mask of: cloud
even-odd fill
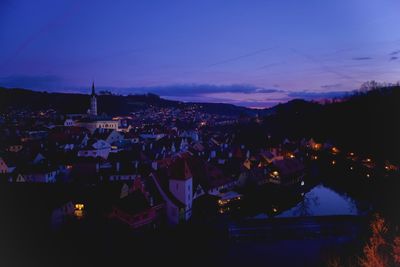
[[[396,56],[392,56],[391,58],[390,56],[390,61],[397,60],[399,58]]]
[[[300,92],[289,92],[288,95],[289,98],[301,98],[307,100],[311,100],[324,99],[340,97],[344,96],[349,93],[348,92],[338,91],[318,92],[302,91],[298,91]]]
[[[360,61],[365,60],[370,60],[373,58],[369,57],[355,57],[353,58],[352,59],[352,60],[356,60]]]
[[[277,105],[283,102],[286,102],[290,99],[285,99],[282,101],[275,100],[267,101],[245,101],[233,103],[236,105],[243,106],[255,109],[260,109],[272,107]]]
[[[321,88],[328,89],[332,89],[337,88],[342,86],[342,84],[338,83],[337,84],[333,84],[321,85]]]
[[[259,89],[255,91],[257,92],[255,93],[268,93],[266,94],[270,93],[283,92],[282,90],[276,89]]]
[[[388,54],[391,56],[394,56],[398,54],[400,54],[400,49],[394,51]]]
[[[58,76],[52,75],[33,76],[27,75],[10,75],[12,76],[0,77],[0,86],[18,88],[42,89],[50,89],[52,87],[59,86],[63,79]]]
[[[156,87],[149,87],[116,89],[120,93],[126,94],[133,93],[145,93],[150,92],[162,96],[199,96],[208,94],[223,93],[242,93],[246,94],[259,93],[269,94],[281,91],[277,89],[269,89],[261,88],[250,85],[220,85],[222,86],[214,85],[193,85],[176,85]]]

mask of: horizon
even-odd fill
[[[0,5],[1,14],[0,86],[15,87],[53,92],[88,92],[93,79],[98,90],[107,90],[117,94],[154,93],[168,99],[189,102],[228,103],[240,106],[258,108],[269,107],[298,98],[309,100],[328,99],[341,96],[360,88],[362,83],[371,80],[390,82],[398,82],[400,71],[400,30],[397,26],[400,22],[396,10],[400,10],[400,3],[395,1],[370,1],[338,1],[322,4],[316,1],[301,3],[283,1],[273,3],[255,2],[251,5],[238,0],[227,5],[219,1],[205,1],[193,4],[176,1],[149,3],[144,1],[108,3],[104,1],[89,2],[63,1],[56,3],[49,1],[36,2],[26,1],[17,2],[3,1]]]
[[[204,104],[228,104],[240,107],[256,110],[269,109],[281,104],[285,104],[295,100],[299,100],[303,101],[314,102],[322,104],[329,103],[329,101],[335,100],[344,99],[348,96],[357,91],[357,90],[342,92],[329,92],[325,98],[317,97],[320,95],[317,93],[305,93],[304,96],[301,96],[283,100],[279,102],[275,102],[271,105],[253,106],[249,106],[243,105],[236,103],[217,101],[197,101],[183,100],[178,98],[163,96],[153,91],[138,91],[134,92],[126,90],[124,94],[124,89],[115,91],[111,91],[104,87],[100,88],[100,89],[95,86],[95,91],[97,96],[102,95],[108,96],[107,95],[128,97],[129,96],[144,96],[152,94],[165,100],[174,101],[185,103]],[[13,90],[26,90],[39,93],[60,94],[73,94],[86,95],[90,96],[92,88],[89,90],[83,89],[65,90],[67,91],[59,90],[38,90],[26,88],[14,87],[6,87],[0,86],[0,89]]]

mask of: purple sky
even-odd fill
[[[90,92],[91,81],[95,79],[96,87],[126,94],[131,93],[155,92],[167,98],[188,101],[226,102],[253,107],[269,106],[293,98],[313,99],[336,96],[358,88],[362,82],[369,80],[392,82],[400,81],[400,0],[346,0],[324,1],[317,0],[303,1],[290,0],[268,1],[221,1],[217,0],[183,1],[125,1],[121,0],[107,1],[91,0],[87,1],[67,0],[0,0],[0,86],[19,87],[51,91]]]

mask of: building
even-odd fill
[[[119,126],[119,122],[118,120],[114,120],[111,118],[107,116],[103,115],[99,116],[98,114],[97,105],[97,96],[96,98],[94,83],[92,85],[92,91],[90,101],[90,107],[88,111],[88,116],[84,118],[78,119],[75,123],[71,124],[74,126],[81,127],[88,129],[92,134],[94,133],[96,129],[105,129],[118,130]]]
[[[92,91],[90,101],[90,108],[88,112],[89,115],[92,116],[97,116],[97,100],[95,92],[94,81],[92,84]]]
[[[166,210],[168,221],[172,224],[178,224],[187,221],[191,218],[193,197],[193,181],[192,174],[186,160],[180,158],[176,158],[165,168],[157,169],[159,170],[151,175],[161,195],[166,203]]]
[[[109,154],[111,150],[111,145],[105,141],[101,140],[91,139],[86,146],[79,150],[78,153],[78,157],[90,157],[95,158],[99,157],[105,159],[107,159]]]

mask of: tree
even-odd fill
[[[397,236],[394,240],[392,246],[392,254],[394,262],[396,265],[400,265],[400,236]]]
[[[385,234],[387,233],[388,229],[386,225],[385,220],[377,214],[371,224],[372,235],[363,250],[364,255],[359,259],[360,266],[365,267],[384,267],[389,265],[389,255],[388,251],[389,247],[385,239]]]
[[[377,82],[373,80],[372,81],[368,81],[363,83],[361,86],[359,91],[365,93],[371,90],[377,89],[383,86],[381,85]]]

